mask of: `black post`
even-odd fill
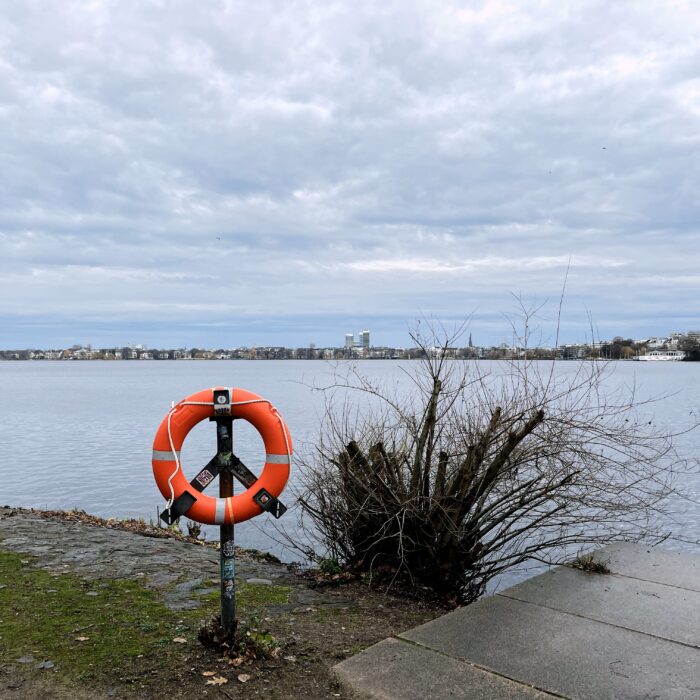
[[[235,609],[235,564],[234,541],[234,525],[221,524],[220,529],[221,601],[221,624],[225,638],[230,639],[235,633],[237,624]],[[219,461],[230,464],[232,449],[232,433],[233,417],[216,417],[217,433],[217,448]],[[219,498],[224,499],[233,495],[233,475],[229,468],[223,468],[219,475]]]

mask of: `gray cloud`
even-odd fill
[[[700,12],[695,3],[663,2],[638,3],[226,2],[7,2],[0,11],[0,126],[2,137],[0,180],[0,346],[49,345],[73,334],[75,341],[215,344],[337,342],[343,331],[372,323],[377,342],[404,343],[406,322],[421,312],[452,320],[471,314],[484,342],[497,342],[505,332],[502,312],[510,310],[509,291],[539,299],[558,298],[570,259],[564,339],[582,338],[590,310],[602,333],[641,335],[699,326],[697,266],[700,158]],[[554,309],[542,322],[551,328]]]

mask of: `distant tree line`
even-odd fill
[[[686,353],[684,360],[689,361],[700,361],[700,337],[695,335],[688,335],[679,342],[679,349]]]
[[[600,356],[606,359],[616,360],[625,359],[630,359],[638,354],[647,347],[644,344],[636,342],[630,338],[624,339],[620,336],[616,336],[610,343],[606,343],[600,346]]]

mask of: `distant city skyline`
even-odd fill
[[[136,351],[191,349],[197,348],[209,351],[218,349],[229,350],[277,348],[296,349],[300,348],[350,350],[368,350],[372,348],[387,348],[408,349],[415,348],[415,344],[407,335],[407,342],[398,344],[373,342],[370,330],[365,329],[358,334],[346,333],[341,342],[324,344],[314,343],[304,343],[297,345],[289,345],[284,343],[250,344],[210,344],[200,343],[172,345],[165,344],[153,345],[143,342],[116,343],[103,345],[88,343],[69,343],[61,345],[36,345],[5,347],[0,347],[0,351],[35,349],[39,350],[124,349],[129,348]],[[593,341],[589,338],[571,342],[558,337],[558,344],[535,343],[535,339],[540,336],[535,332],[531,337],[529,347],[533,348],[552,349],[568,347],[589,346],[595,347],[612,342],[616,339],[631,340],[636,343],[643,343],[650,349],[667,346],[674,348],[683,337],[691,337],[696,344],[700,335],[700,329],[686,329],[679,332],[659,333],[638,337],[617,333],[608,337],[596,337]],[[494,343],[479,343],[474,341],[473,334],[468,328],[452,340],[451,346],[464,348],[521,347],[522,338],[512,334],[509,339]]]
[[[449,326],[470,319],[475,345],[509,343],[509,315],[517,313],[519,297],[536,309],[542,345],[555,345],[559,297],[567,280],[559,341],[580,342],[594,334],[638,337],[700,327],[700,197],[699,117],[700,3],[622,3],[545,0],[537,3],[393,1],[260,3],[3,3],[0,9],[3,166],[0,170],[0,348],[63,346],[78,342],[107,347],[141,341],[151,346],[336,345],[350,329],[371,328],[376,344],[404,346],[415,318],[433,317]]]
[[[119,361],[264,360],[326,360],[330,361],[355,360],[418,360],[429,354],[435,357],[444,355],[455,360],[519,360],[528,358],[534,360],[630,360],[663,362],[674,361],[700,361],[700,330],[636,340],[617,337],[611,340],[580,344],[563,344],[553,348],[522,345],[520,338],[513,338],[512,344],[503,343],[498,346],[486,347],[474,346],[470,333],[466,347],[461,338],[426,339],[403,348],[371,345],[370,330],[363,330],[357,341],[352,333],[345,334],[344,345],[318,348],[313,343],[306,347],[291,348],[282,346],[271,346],[224,348],[148,348],[142,345],[107,348],[75,345],[69,348],[47,348],[0,350],[0,361],[63,361],[70,360]]]

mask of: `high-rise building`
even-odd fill
[[[363,330],[360,334],[360,346],[365,349],[370,349],[370,330]]]
[[[345,348],[348,349],[352,349],[354,346],[354,334],[350,333],[346,333],[348,334],[345,334]]]

